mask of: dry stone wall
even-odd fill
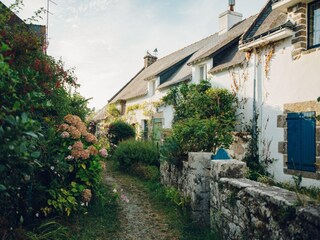
[[[184,163],[182,168],[178,169],[165,163],[161,165],[161,180],[164,185],[176,187],[185,197],[189,196],[191,200],[191,206],[193,218],[202,226],[211,225],[212,229],[217,229],[225,239],[320,239],[320,206],[308,204],[308,199],[304,198],[298,197],[296,193],[276,187],[268,186],[264,184],[246,179],[247,168],[245,163],[235,160],[215,160],[211,161],[211,153],[189,153],[188,161]]]

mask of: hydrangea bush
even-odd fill
[[[52,177],[51,186],[49,192],[50,196],[47,207],[41,211],[45,215],[52,211],[69,216],[74,211],[85,211],[85,207],[88,206],[93,196],[99,189],[99,185],[101,181],[101,173],[105,166],[103,158],[107,156],[107,149],[99,149],[97,145],[98,141],[94,135],[88,132],[86,126],[78,116],[70,114],[64,117],[64,122],[58,127],[57,134],[57,138],[53,146],[54,159],[52,159],[53,166],[48,166],[51,171]]]

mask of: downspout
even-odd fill
[[[256,51],[254,51],[254,77],[253,82],[254,80],[253,87],[253,109],[252,128],[253,138],[256,138],[256,128],[257,124],[256,115],[256,84],[257,78],[256,80],[257,74],[257,60]]]
[[[253,150],[252,154],[254,159],[256,158],[259,152],[258,138],[257,134],[257,116],[256,97],[257,79],[257,53],[255,49],[254,52],[254,75],[253,82],[254,80],[253,87],[253,104],[252,129]]]

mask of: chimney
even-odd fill
[[[157,60],[157,57],[152,55],[147,51],[147,52],[144,58],[144,67],[146,68],[150,66],[152,64]]]
[[[219,15],[219,26],[220,24],[219,35],[220,35],[229,31],[229,29],[242,20],[243,15],[234,11],[235,1],[236,0],[229,0],[229,10],[226,11]]]

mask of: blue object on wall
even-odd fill
[[[288,113],[287,119],[288,127],[288,150],[287,148],[288,156],[288,169],[307,171],[312,172],[316,171],[315,163],[316,159],[316,125],[315,112],[303,112],[299,113]]]
[[[231,159],[231,158],[227,152],[222,148],[220,148],[215,155],[212,155],[212,159],[215,160],[227,160]]]

